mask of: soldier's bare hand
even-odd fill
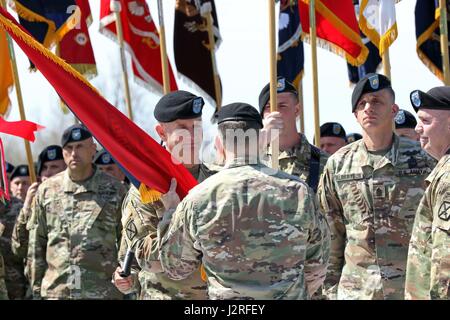
[[[38,182],[34,182],[28,189],[27,192],[23,207],[25,210],[31,207],[32,201],[34,198],[36,194],[37,189],[39,185],[39,183]]]
[[[282,131],[284,127],[284,123],[280,112],[272,112],[270,113],[265,115],[263,121],[264,128],[261,131],[264,138],[267,143],[269,143],[278,137],[280,131]]]
[[[116,269],[113,276],[114,282],[114,284],[118,290],[124,294],[125,294],[129,293],[133,286],[133,279],[131,275],[125,278],[120,276],[120,272],[122,272],[122,270],[120,266],[116,268]]]
[[[176,192],[177,184],[176,178],[172,178],[170,187],[168,192],[167,193],[162,195],[161,198],[161,202],[162,202],[164,206],[166,211],[173,209],[175,209],[180,202],[180,198]]]

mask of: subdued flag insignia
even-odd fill
[[[450,202],[446,201],[444,201],[441,205],[439,209],[438,217],[443,220],[446,221],[448,221],[450,218]]]
[[[420,95],[418,91],[414,91],[411,95],[411,100],[414,106],[419,107],[420,107],[421,103]]]
[[[333,124],[333,126],[332,130],[335,135],[336,135],[340,134],[341,130],[341,127],[337,124]]]
[[[285,78],[280,78],[279,80],[278,78],[277,86],[277,90],[278,92],[282,92],[285,88]]]
[[[199,114],[200,113],[202,109],[202,105],[203,103],[202,98],[199,97],[199,98],[194,99],[193,102],[193,111],[195,114]]]
[[[56,149],[50,149],[48,150],[47,151],[47,156],[49,160],[54,160],[56,157]]]
[[[377,90],[379,86],[379,80],[378,75],[374,75],[370,77],[369,78],[369,82],[372,89]]]
[[[397,114],[395,118],[395,122],[400,125],[404,124],[406,120],[406,118],[405,114],[403,110],[399,110],[399,112]]]
[[[111,161],[111,157],[108,153],[104,153],[102,156],[102,162],[103,164],[107,164]]]
[[[81,138],[81,133],[80,129],[73,129],[71,133],[73,141],[74,140],[80,140]]]
[[[131,220],[127,223],[125,231],[126,230],[127,237],[131,242],[134,239],[137,233],[137,228],[133,220]]]

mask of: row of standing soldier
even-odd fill
[[[216,116],[219,130],[216,140],[218,164],[205,165],[194,156],[183,163],[200,182],[181,203],[175,192],[177,181],[172,181],[169,192],[153,203],[143,203],[136,188],[132,186],[127,194],[123,184],[101,173],[91,163],[96,149],[89,132],[82,126],[71,127],[62,135],[63,157],[68,168],[34,188],[36,196],[24,206],[22,224],[30,231],[25,273],[30,280],[33,297],[51,299],[83,299],[120,298],[120,293],[138,293],[141,299],[307,299],[322,295],[330,299],[407,299],[448,298],[449,274],[449,231],[450,205],[448,187],[448,150],[450,146],[450,88],[440,87],[427,92],[415,91],[411,94],[411,102],[419,117],[417,128],[421,144],[393,134],[392,122],[398,113],[394,92],[388,79],[379,74],[369,74],[358,83],[352,95],[352,111],[363,132],[362,139],[341,148],[328,159],[327,154],[312,146],[296,128],[295,119],[300,114],[296,89],[284,79],[278,79],[278,112],[270,112],[268,85],[262,90],[259,100],[259,113],[251,106],[241,103],[224,106]],[[156,131],[171,153],[177,143],[177,129],[195,131],[201,124],[200,98],[179,90],[162,98],[155,107]],[[240,151],[226,132],[255,132],[258,138],[272,139],[274,129],[280,132],[280,171],[269,170],[264,164],[270,161],[270,148],[263,153],[251,151],[250,145]],[[136,251],[136,263],[130,277],[121,277],[117,259],[121,261],[129,247]],[[201,138],[191,141],[191,154],[197,156]]]

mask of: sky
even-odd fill
[[[216,59],[223,86],[223,105],[234,102],[245,102],[257,107],[259,92],[269,81],[269,70],[268,9],[267,0],[215,0],[222,39],[222,43],[217,52]],[[410,92],[419,89],[426,91],[435,86],[443,85],[441,81],[428,70],[419,59],[416,52],[414,14],[415,0],[403,0],[396,5],[398,32],[398,38],[390,48],[390,55],[392,84],[396,94],[396,102],[400,107],[413,112],[409,99]],[[37,122],[47,128],[36,134],[36,142],[31,145],[35,161],[38,154],[45,146],[59,143],[63,130],[74,122],[74,115],[61,113],[58,96],[39,71],[31,74],[28,70],[28,60],[19,48],[15,46],[27,120]],[[348,81],[346,63],[343,58],[318,47],[318,66],[320,123],[335,121],[341,123],[348,133],[361,131],[351,111],[351,88]],[[89,29],[91,39],[97,64],[98,76],[90,81],[107,100],[126,113],[124,102],[121,78],[119,47],[112,41],[99,33],[99,0],[90,0],[93,22]],[[157,138],[154,128],[153,108],[160,96],[134,84],[129,66],[130,85],[135,122],[152,137]],[[310,46],[305,43],[305,73],[303,81],[305,122],[305,134],[311,143],[314,135],[313,100]],[[175,69],[173,49],[173,29],[175,0],[163,0],[168,58]],[[23,142],[19,139],[1,134],[5,150],[6,159],[14,164],[26,162]],[[205,149],[210,148],[216,129],[209,121],[214,110],[213,106],[205,105],[203,114]],[[12,105],[6,120],[13,121],[20,119],[14,90],[10,94]],[[153,18],[158,26],[157,0],[147,0]],[[178,88],[198,94],[192,87],[178,79]]]

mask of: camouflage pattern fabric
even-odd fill
[[[31,215],[31,207],[26,209],[22,207],[15,222],[12,234],[11,241],[12,250],[13,254],[22,259],[26,259],[27,256],[28,246],[29,231],[27,229],[27,225]]]
[[[321,285],[325,277],[329,253],[329,231],[326,221],[320,212],[313,192],[306,184],[295,177],[280,171],[275,171],[261,164],[247,166],[242,158],[235,161],[216,174],[194,188],[178,206],[167,229],[160,223],[160,257],[163,269],[174,280],[184,279],[196,272],[202,263],[207,276],[209,299],[308,299]]]
[[[5,267],[1,251],[1,248],[0,250],[0,300],[8,300],[8,294],[5,281]],[[5,226],[0,222],[0,237],[1,237],[4,231]],[[4,210],[4,208],[0,210],[3,215]]]
[[[413,231],[409,248],[405,289],[405,299],[450,299],[450,242],[450,157],[449,152],[438,163],[436,167],[427,179],[428,186],[417,211]]]
[[[117,257],[121,234],[121,204],[126,191],[125,187],[116,179],[100,171],[94,167],[95,173],[88,179],[82,182],[75,182],[70,179],[68,169],[50,178],[41,184],[33,201],[30,222],[30,239],[28,253],[28,258],[30,265],[30,278],[34,299],[121,299],[122,295],[111,282],[111,275],[117,267]]]
[[[151,265],[155,262],[159,264],[157,242],[153,241],[157,236],[157,230],[160,219],[157,213],[163,211],[164,207],[161,201],[145,204],[141,202],[139,191],[135,187],[131,187],[124,201],[122,212],[124,219],[124,238],[127,238],[127,233],[134,228],[129,226],[142,225],[146,228],[143,234],[148,236],[136,244],[135,252],[138,263],[138,267],[133,269],[134,288],[131,290],[135,292],[140,289],[139,299],[146,300],[161,300],[184,299],[194,300],[207,299],[206,288],[206,284],[201,278],[200,271],[193,273],[192,276],[181,281],[175,281],[169,278],[160,270],[154,270]],[[189,170],[198,181],[202,181],[216,172],[204,164]],[[129,246],[128,242],[123,240],[121,244],[119,258],[120,256],[122,261]],[[136,282],[137,278],[139,282],[139,286]],[[217,169],[216,165],[213,169]]]
[[[5,278],[6,286],[8,291],[9,299],[13,300],[18,299],[25,299],[28,283],[28,282],[24,274],[24,259],[14,255],[11,246],[12,246],[11,239],[15,222],[23,205],[22,201],[12,196],[11,201],[6,203],[3,214],[0,214],[0,219],[4,226],[4,230],[3,234],[0,238],[0,249],[3,255],[5,267]]]
[[[312,155],[312,148],[310,144],[304,135],[300,133],[301,139],[300,143],[289,150],[281,151],[279,154],[279,170],[298,177],[304,181],[308,181],[309,176],[310,172],[310,162]],[[326,152],[320,151],[320,159],[319,176],[321,174],[329,156]],[[270,165],[271,161],[271,152],[269,147],[267,156],[264,160],[264,164]]]
[[[384,156],[371,157],[362,139],[342,148],[329,158],[319,185],[318,196],[329,223],[332,234],[330,262],[324,292],[331,299],[403,299],[407,252],[416,210],[425,189],[424,180],[435,165],[435,161],[422,150],[417,142],[394,135],[393,144]],[[375,160],[379,160],[370,165],[371,160]]]

